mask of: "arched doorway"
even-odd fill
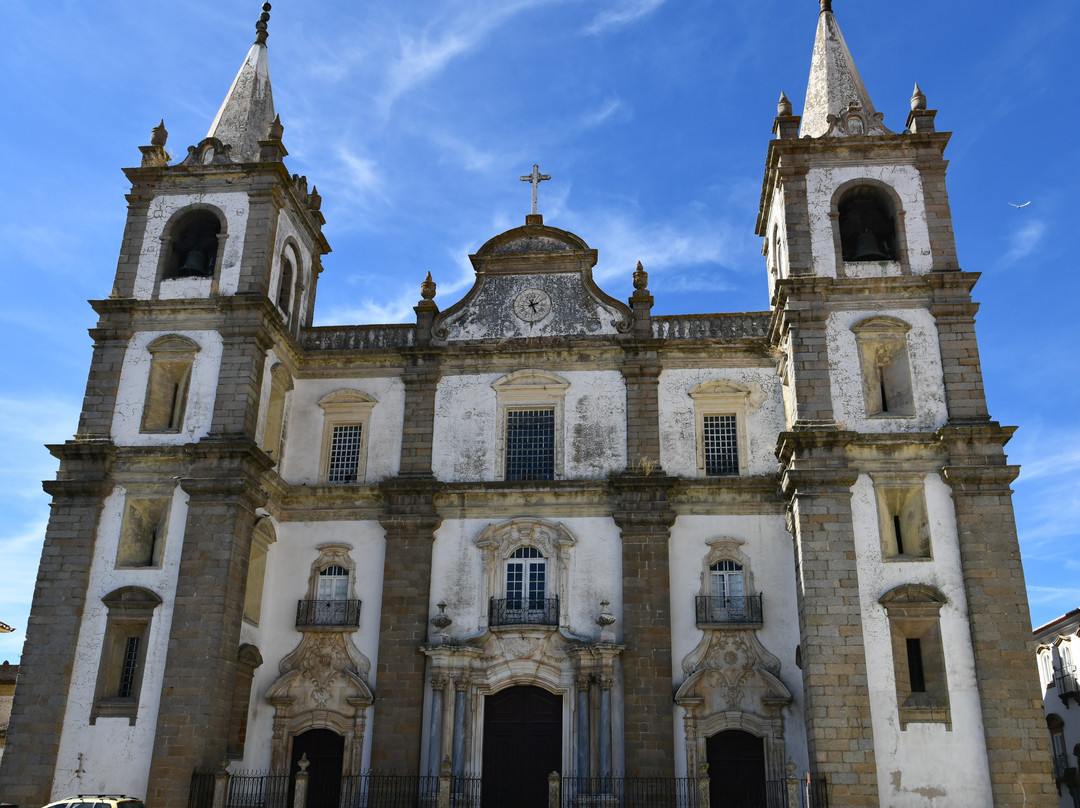
[[[290,773],[295,774],[301,758],[305,753],[310,764],[308,770],[309,776],[307,798],[307,808],[337,808],[339,802],[344,752],[344,738],[331,730],[325,729],[313,729],[294,737],[291,760]],[[289,806],[293,804],[292,778],[290,778]]]
[[[710,779],[710,803],[728,808],[767,808],[764,740],[740,729],[720,732],[706,740],[706,753]]]
[[[562,697],[533,686],[517,686],[486,697],[483,742],[483,805],[512,805],[516,808],[545,808],[547,804],[547,775],[553,771],[560,771],[562,766]]]

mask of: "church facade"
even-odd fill
[[[1013,430],[991,420],[982,386],[971,293],[978,275],[961,269],[951,225],[943,134],[918,87],[904,129],[887,129],[858,74],[828,1],[822,0],[804,114],[780,98],[757,218],[770,294],[768,312],[655,316],[646,270],[639,265],[627,303],[608,296],[591,278],[598,256],[579,235],[548,225],[536,211],[470,255],[477,281],[463,298],[440,307],[431,277],[420,284],[415,324],[312,327],[326,243],[318,191],[289,171],[268,77],[265,11],[256,39],[206,139],[173,162],[160,126],[130,177],[129,212],[112,294],[92,303],[99,316],[84,407],[75,439],[49,448],[60,461],[49,524],[0,775],[0,799],[30,806],[78,793],[125,791],[155,808],[186,806],[192,771],[229,760],[231,770],[286,770],[305,753],[325,778],[381,769],[435,775],[446,760],[454,773],[515,779],[519,799],[550,771],[583,778],[628,772],[687,777],[708,765],[714,794],[751,794],[798,771],[827,781],[832,806],[1057,805],[1031,656],[1028,611],[1009,487],[1017,472],[1003,452]]]

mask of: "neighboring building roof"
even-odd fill
[[[1053,636],[1060,634],[1063,630],[1067,631],[1071,629],[1070,623],[1076,627],[1080,628],[1080,608],[1072,610],[1061,616],[1039,627],[1033,629],[1033,636],[1038,640],[1042,640],[1046,635]]]
[[[11,665],[8,661],[4,661],[0,666],[0,684],[14,684],[19,670],[19,665]]]
[[[0,621],[0,633],[10,633],[15,631],[15,629],[8,625]]]

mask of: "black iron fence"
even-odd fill
[[[613,777],[586,778],[568,777],[562,779],[561,808],[583,808],[590,806],[617,808],[699,808],[698,780],[694,778],[669,778]]]
[[[422,806],[429,806],[433,808],[437,805],[439,788],[439,778],[434,776],[368,773],[357,775],[347,775],[342,780],[340,808],[418,808]]]
[[[801,780],[798,787],[799,791],[799,808],[829,808],[829,791],[827,778],[823,775],[809,775],[807,779]]]
[[[361,600],[300,600],[297,607],[296,620],[296,628],[323,626],[339,626],[358,627],[360,619]]]
[[[760,593],[756,595],[732,597],[696,596],[696,621],[698,625],[742,623],[762,623],[762,609],[763,597]]]
[[[559,626],[559,601],[558,597],[544,598],[491,598],[489,606],[489,626],[530,625]]]
[[[240,772],[230,775],[225,808],[286,808],[289,802],[291,777],[286,772]]]

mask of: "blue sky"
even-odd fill
[[[346,0],[278,0],[270,22],[270,69],[292,171],[307,175],[322,193],[332,254],[326,257],[316,316],[318,324],[408,321],[425,272],[432,271],[444,309],[472,282],[467,255],[529,212],[529,187],[517,179],[536,163],[554,178],[541,186],[540,209],[548,224],[573,231],[601,252],[595,277],[608,293],[624,299],[632,292],[630,273],[639,259],[647,266],[658,313],[764,310],[768,306],[763,258],[753,230],[775,104],[782,89],[801,111],[817,15],[814,0],[416,0],[360,3]],[[0,392],[0,436],[6,461],[0,469],[0,619],[20,630],[0,637],[0,660],[19,657],[48,510],[39,481],[53,477],[57,464],[41,445],[69,439],[78,422],[95,316],[85,300],[109,295],[125,214],[123,166],[137,165],[153,125],[164,117],[174,158],[203,137],[253,38],[259,2],[177,0],[161,3],[5,0],[0,6],[1,160],[7,188],[0,196],[0,234],[7,292],[0,300],[3,388]],[[1021,426],[1008,448],[1011,462],[1023,464],[1015,502],[1034,621],[1038,625],[1080,604],[1080,488],[1080,427],[1071,415],[1077,399],[1077,266],[1072,209],[1080,193],[1075,42],[1080,10],[1074,0],[894,3],[835,0],[834,9],[872,98],[891,129],[902,130],[916,79],[951,140],[949,186],[961,265],[984,274],[976,290],[980,344],[991,413],[1001,423]]]

